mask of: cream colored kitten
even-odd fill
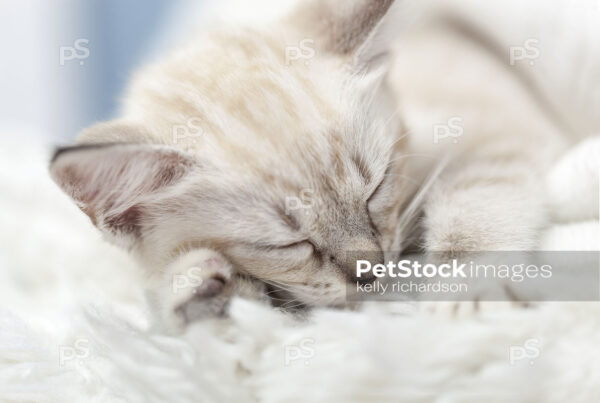
[[[254,295],[276,295],[304,305],[343,305],[346,283],[356,281],[347,251],[366,251],[378,262],[408,246],[418,214],[424,209],[425,250],[441,251],[524,249],[535,247],[537,232],[545,224],[544,199],[540,177],[565,145],[559,129],[516,77],[483,48],[446,23],[419,24],[383,47],[377,32],[392,0],[317,0],[304,2],[290,18],[263,29],[230,28],[208,33],[137,74],[129,90],[121,118],[86,129],[79,138],[79,146],[57,151],[52,164],[51,175],[111,241],[121,244],[141,260],[167,311],[174,309],[185,321],[223,312],[224,297],[238,291]],[[435,162],[443,154],[456,156],[429,192],[417,191],[429,165],[410,154],[425,153]],[[456,148],[432,143],[434,126],[460,116],[463,134]],[[483,66],[465,80],[465,67],[472,63]],[[483,90],[493,76],[494,91]],[[205,309],[196,306],[209,300],[212,305]],[[397,49],[395,57],[385,56],[391,48]]]
[[[380,204],[379,211],[369,215],[368,203],[384,177],[400,167],[400,162],[389,165],[393,153],[402,147],[400,131],[381,95],[382,71],[367,72],[351,64],[353,55],[386,11],[390,2],[355,1],[352,7],[337,12],[337,2],[314,1],[303,6],[291,19],[261,30],[239,28],[222,30],[194,40],[160,62],[137,74],[126,98],[122,118],[84,130],[78,143],[88,145],[58,151],[51,166],[52,176],[109,239],[130,250],[165,288],[171,288],[174,273],[165,272],[178,257],[201,247],[219,252],[239,272],[289,291],[295,299],[307,304],[341,304],[344,300],[346,283],[354,278],[352,263],[345,260],[347,250],[373,251],[382,256],[377,232],[385,234],[388,226],[373,227],[374,220],[384,221],[385,209],[395,206],[394,216],[409,193],[401,180],[393,184],[395,197]],[[306,46],[315,53],[310,59],[293,57]],[[310,194],[310,206],[296,204],[305,194]]]

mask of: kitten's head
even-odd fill
[[[387,103],[381,68],[365,69],[366,63],[357,56],[389,6],[390,1],[354,0],[343,11],[334,0],[320,0],[304,6],[294,17],[294,23],[285,22],[263,31],[237,30],[215,33],[180,50],[166,60],[141,72],[135,79],[127,98],[123,118],[87,129],[80,138],[82,145],[58,151],[50,167],[54,179],[109,238],[131,250],[153,271],[159,270],[185,251],[201,247],[213,248],[226,256],[239,271],[289,290],[296,299],[308,304],[331,304],[343,301],[347,281],[354,281],[354,262],[348,258],[348,251],[369,252],[370,259],[383,260],[382,248],[390,247],[397,235],[393,224],[402,205],[403,183],[397,174],[402,168],[400,162],[392,162],[392,154],[401,147],[399,128]]]

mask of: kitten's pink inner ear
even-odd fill
[[[98,227],[115,232],[135,233],[142,214],[144,201],[149,201],[158,193],[175,184],[197,165],[192,157],[172,148],[160,146],[132,144],[103,144],[71,147],[57,150],[52,160],[50,170],[52,178],[63,190],[75,200],[78,205],[92,220]]]

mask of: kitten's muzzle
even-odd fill
[[[376,264],[382,264],[384,261],[384,254],[375,241],[360,242],[359,248],[347,252],[344,262],[341,265],[343,268],[344,273],[347,278],[347,281],[354,283],[367,284],[372,283],[376,278],[372,272],[363,273],[358,277],[357,262],[359,260],[368,260],[373,268]]]

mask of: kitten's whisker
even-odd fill
[[[277,290],[271,290],[266,292],[265,295],[268,296],[273,299],[279,299],[271,296],[274,294],[276,294],[282,290],[278,289],[275,289]]]
[[[305,305],[307,304],[301,301],[295,300],[290,302],[297,302],[297,303],[291,306],[286,306],[289,304],[285,304],[280,307],[280,308],[289,310],[300,307]]]
[[[397,139],[392,143],[390,148],[392,148],[393,149],[396,145],[398,143],[411,134],[412,132],[409,130],[404,133]]]
[[[308,285],[304,282],[294,281],[289,281],[283,282],[275,280],[269,280],[281,286],[305,286]]]
[[[392,114],[387,118],[386,119],[384,123],[384,129],[396,116],[397,118],[398,113],[400,112],[400,108],[396,108]]]
[[[422,216],[419,214],[415,214],[413,219],[407,224],[403,232],[409,235],[401,240],[400,250],[404,251],[408,248],[416,246],[417,250],[422,250],[424,246],[422,242],[417,242],[422,238],[423,232],[423,228],[420,222],[422,220]]]
[[[271,301],[272,300],[275,301],[286,302],[286,303],[290,301],[290,299],[283,298],[269,297]]]
[[[272,290],[274,291],[272,292],[284,290],[282,291],[292,292],[292,289],[283,284],[281,284],[272,280],[261,280],[264,282],[272,286],[276,287],[276,290]]]
[[[425,198],[431,188],[436,180],[440,175],[449,162],[450,158],[444,158],[436,165],[420,187],[413,196],[410,202],[399,218],[396,233],[396,239],[401,239],[402,235],[406,233],[407,228],[411,225],[418,216]]]
[[[384,124],[384,128],[388,125],[391,120],[397,116],[401,109],[401,107],[399,107],[395,109],[386,120]]]
[[[389,161],[388,164],[391,164],[401,160],[405,158],[419,157],[435,159],[436,157],[432,155],[428,154],[419,154],[415,153],[413,154],[408,154],[402,155],[396,158]]]
[[[420,185],[418,181],[411,178],[405,175],[398,173],[387,173],[383,176],[385,177],[389,177],[393,176],[394,177],[399,177],[404,179],[408,181],[413,184],[413,185],[418,186]]]

